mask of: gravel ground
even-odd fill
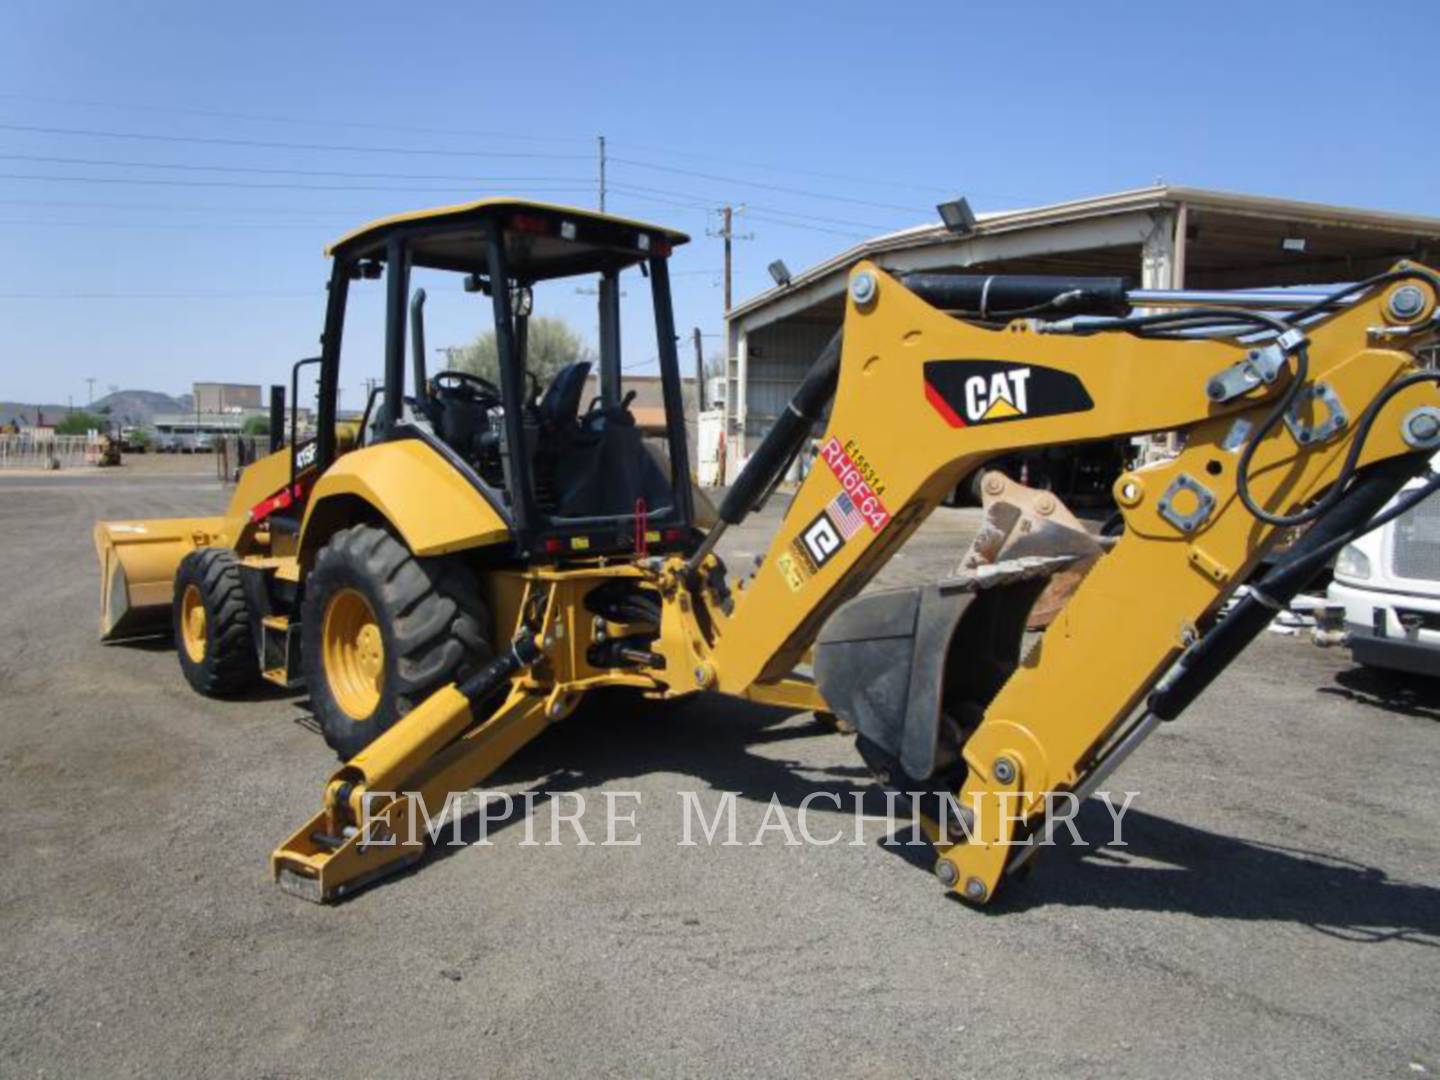
[[[493,846],[444,848],[419,868],[333,908],[314,907],[282,894],[268,880],[267,853],[315,809],[332,763],[298,695],[275,693],[237,704],[201,700],[186,687],[168,645],[102,647],[94,639],[98,587],[89,529],[96,518],[206,512],[223,501],[207,459],[180,459],[76,476],[0,477],[0,842],[6,855],[0,881],[0,1076],[530,1075],[545,1071],[615,1075],[1411,1076],[1440,1071],[1440,808],[1433,781],[1440,727],[1440,683],[1371,678],[1338,653],[1268,633],[1179,723],[1165,727],[1111,784],[1139,792],[1126,818],[1126,848],[1054,850],[985,912],[963,908],[871,821],[860,844],[787,847],[776,830],[760,845],[682,847],[681,791],[697,791],[706,808],[735,791],[739,839],[754,839],[774,793],[789,814],[817,790],[884,812],[848,740],[809,718],[711,697],[668,710],[605,697],[526,748],[492,787],[587,796],[586,832],[604,839],[603,792],[639,792],[638,846],[523,845],[526,819],[547,840],[558,795],[492,832]],[[888,581],[917,580],[950,569],[975,514],[942,511],[890,566]],[[763,523],[728,538],[732,566],[762,549]],[[1094,803],[1080,817],[1087,838],[1109,838],[1109,815]],[[822,802],[809,820],[820,836],[852,825]]]

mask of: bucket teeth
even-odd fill
[[[971,592],[1040,577],[1049,577],[1089,556],[1076,554],[1049,556],[1027,556],[981,565],[966,569],[937,583],[942,591]]]
[[[1031,607],[1026,624],[1031,631],[1047,627],[1060,612],[1104,548],[1054,493],[1032,489],[992,470],[982,477],[981,489],[985,515],[981,528],[963,558],[954,576],[939,583],[943,591],[974,591],[1026,580],[1031,577],[1050,577],[1050,584]]]

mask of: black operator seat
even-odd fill
[[[541,428],[548,434],[572,431],[576,426],[581,400],[592,365],[590,361],[577,361],[562,367],[553,377],[538,406]]]
[[[643,435],[628,407],[634,396],[633,390],[620,404],[607,407],[597,400],[576,425],[573,421],[557,442],[556,470],[557,514],[562,517],[622,517],[634,514],[640,501],[652,512],[673,504],[669,480],[657,459],[645,445]]]

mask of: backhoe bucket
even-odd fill
[[[161,632],[169,627],[175,572],[187,552],[216,543],[223,525],[222,517],[137,520],[96,523],[93,535],[102,576],[100,640],[114,640]]]
[[[863,756],[888,785],[909,790],[909,785],[944,776],[959,760],[961,746],[983,715],[984,709],[1019,662],[1027,616],[1049,579],[1039,570],[1007,584],[976,590],[957,584],[941,583],[868,593],[845,605],[827,622],[817,641],[814,656],[815,679],[832,712],[856,727]]]
[[[937,583],[865,594],[840,607],[820,631],[814,651],[815,680],[832,712],[857,728],[860,752],[887,786],[907,790],[939,784],[953,791],[952,774],[962,768],[960,750],[989,705],[1020,662],[1027,630],[1038,627],[1037,604],[1045,593],[1047,624],[1104,549],[1052,494],[1034,491],[998,474],[986,474],[986,518],[954,576]],[[1057,575],[1071,580],[1057,593]]]

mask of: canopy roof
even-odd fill
[[[376,220],[346,234],[326,248],[326,255],[350,259],[384,259],[387,241],[396,234],[404,234],[414,266],[487,274],[486,240],[495,229],[504,236],[509,274],[521,280],[536,280],[621,269],[657,255],[668,255],[670,248],[689,241],[687,234],[663,227],[594,211],[515,198],[495,197],[454,205],[407,212]]]

